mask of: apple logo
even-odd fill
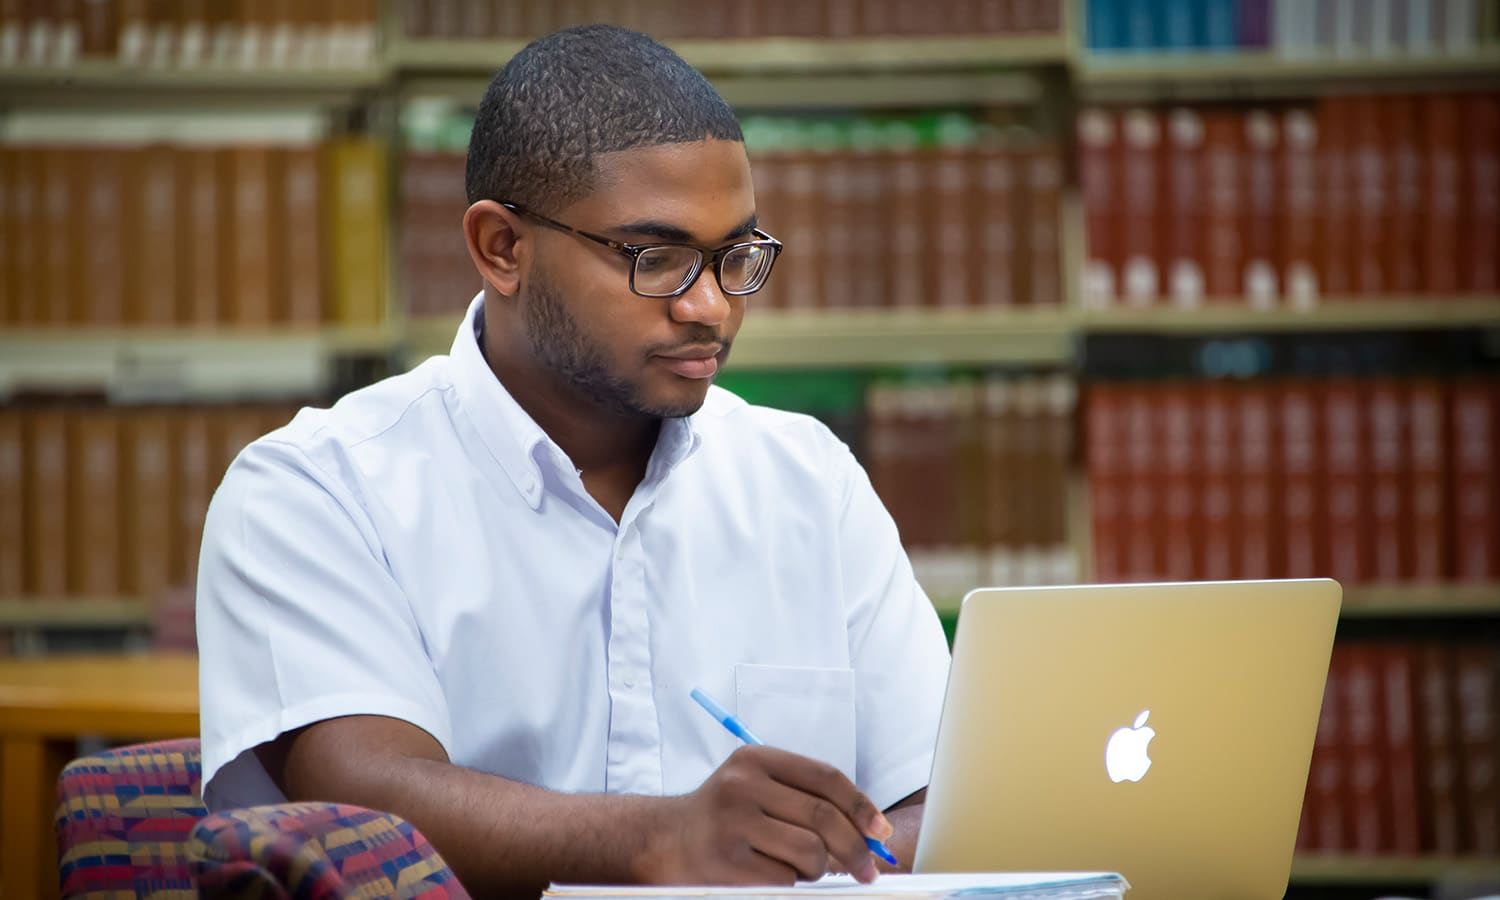
[[[1153,763],[1148,754],[1148,744],[1155,736],[1155,730],[1145,725],[1151,711],[1147,709],[1141,711],[1134,721],[1133,727],[1122,727],[1113,732],[1106,745],[1105,762],[1107,772],[1112,782],[1117,783],[1124,781],[1139,782]]]

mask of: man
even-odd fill
[[[464,237],[483,284],[448,355],[312,411],[249,447],[232,465],[210,508],[200,566],[199,603],[205,796],[213,809],[298,798],[347,802],[398,813],[422,829],[472,891],[531,895],[548,882],[789,882],[841,869],[869,881],[877,872],[863,837],[878,837],[911,862],[949,657],[933,610],[913,578],[893,525],[849,451],[814,419],[750,406],[711,385],[780,246],[757,226],[749,165],[734,115],[704,78],[667,49],[632,31],[595,26],[564,31],[530,44],[497,75],[481,105],[469,152]],[[689,699],[695,686],[732,708],[770,746],[745,747]]]

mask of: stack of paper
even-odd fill
[[[1117,873],[990,873],[883,875],[870,885],[860,884],[850,876],[840,875],[787,887],[635,886],[594,885],[551,885],[544,896],[580,900],[603,900],[607,898],[627,898],[631,900],[681,900],[685,898],[729,898],[733,900],[820,900],[833,897],[842,900],[930,900],[1000,898],[1007,900],[1119,900],[1130,885]]]

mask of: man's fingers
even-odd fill
[[[797,879],[812,880],[820,878],[828,872],[830,855],[822,837],[810,830],[767,815],[760,818],[750,829],[748,836],[751,844],[759,853],[792,868]]]
[[[772,748],[757,748],[772,778],[798,791],[824,798],[840,810],[859,832],[882,840],[892,835],[892,828],[879,809],[838,769],[820,761]]]
[[[816,841],[825,858],[818,861],[818,872],[811,877],[819,877],[829,868],[829,856],[844,870],[863,880],[872,880],[876,872],[873,859],[860,831],[841,809],[827,798],[799,790],[774,781],[760,800],[766,815]],[[799,865],[799,871],[808,871]]]

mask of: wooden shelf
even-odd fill
[[[1057,364],[1073,357],[1073,335],[1064,309],[1041,307],[1001,311],[937,310],[862,310],[796,313],[770,309],[749,313],[732,351],[730,365],[745,368],[802,367],[819,368],[927,364],[979,364],[986,363]]]
[[[1314,95],[1347,90],[1392,90],[1402,88],[1404,83],[1430,90],[1434,79],[1441,79],[1447,87],[1483,86],[1494,84],[1494,73],[1500,69],[1500,50],[1488,48],[1461,55],[1435,55],[1423,57],[1289,57],[1270,52],[1204,52],[1094,55],[1085,53],[1076,58],[1073,71],[1081,94],[1088,100],[1210,99]]]
[[[836,72],[925,71],[977,70],[1065,64],[1070,57],[1070,40],[1064,33],[983,37],[957,36],[860,38],[781,38],[677,40],[667,42],[685,61],[709,75],[779,72],[807,75]],[[470,41],[397,38],[388,45],[387,58],[393,68],[403,73],[491,74],[528,43],[524,40]]]
[[[1345,884],[1388,884],[1394,882],[1431,882],[1441,879],[1475,880],[1482,879],[1500,879],[1500,860],[1474,857],[1361,857],[1300,855],[1294,861],[1291,872],[1291,882],[1298,884]]]
[[[125,598],[101,598],[49,597],[22,599],[0,599],[0,628],[56,628],[101,629],[143,628],[151,624],[151,610],[145,601]]]
[[[127,99],[132,106],[181,106],[196,99],[293,107],[330,101],[347,101],[359,93],[383,89],[389,82],[390,72],[383,64],[351,69],[270,68],[242,69],[227,67],[178,68],[132,67],[105,60],[81,60],[67,67],[19,66],[0,68],[0,106],[97,106],[106,101],[112,103]]]
[[[1500,326],[1500,297],[1393,297],[1389,298],[1325,298],[1308,311],[1284,308],[1257,311],[1242,302],[1189,309],[1174,308],[1165,300],[1144,308],[1122,306],[1076,313],[1076,322],[1085,331],[1216,332],[1367,330],[1479,326]]]
[[[355,328],[235,330],[58,328],[0,330],[0,398],[28,390],[60,390],[103,393],[122,401],[197,399],[242,399],[296,397],[317,393],[329,383],[332,360],[337,356],[388,354],[396,341],[388,327]]]

